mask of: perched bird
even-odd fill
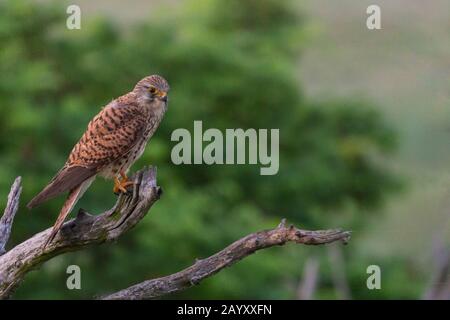
[[[62,168],[42,191],[27,204],[30,209],[64,192],[69,192],[65,202],[54,225],[51,233],[44,246],[53,240],[60,229],[65,219],[80,198],[93,181],[97,175],[114,180],[114,193],[127,192],[127,187],[133,184],[126,175],[130,167],[142,154],[148,141],[160,124],[167,109],[169,85],[163,77],[156,75],[151,75],[140,80],[132,91],[112,101],[101,110],[91,121],[82,137],[72,150],[65,164]]]

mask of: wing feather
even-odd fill
[[[93,168],[84,167],[80,166],[73,166],[71,167],[64,167],[39,194],[32,199],[27,205],[29,209],[33,208],[42,203],[50,199],[55,197],[60,194],[70,190],[76,187],[83,182],[96,174],[96,170]]]
[[[104,168],[118,159],[125,156],[140,140],[145,130],[146,122],[146,118],[137,105],[130,102],[134,100],[124,96],[108,104],[89,124],[87,129],[80,140],[74,147],[65,165],[42,191],[28,203],[27,207],[32,208],[58,195],[71,190],[86,180],[92,177]]]
[[[68,165],[96,166],[99,171],[105,166],[124,156],[140,141],[146,126],[146,117],[142,114],[137,106],[133,104],[125,105],[112,104],[104,108],[88,125],[88,129],[72,151],[67,164]]]

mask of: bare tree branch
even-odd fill
[[[152,167],[140,171],[134,176],[135,185],[132,194],[122,194],[113,208],[97,216],[90,215],[81,208],[76,218],[66,222],[56,237],[47,247],[43,248],[44,243],[51,232],[51,227],[37,234],[8,251],[0,257],[0,299],[8,298],[20,283],[26,274],[48,260],[63,253],[82,249],[89,245],[102,243],[115,240],[138,223],[145,216],[152,205],[159,199],[161,192],[160,188],[156,185],[156,168]],[[341,240],[347,242],[351,236],[349,232],[338,230],[328,230],[310,231],[298,229],[293,226],[286,226],[284,219],[277,228],[253,233],[235,242],[226,248],[212,256],[202,260],[197,260],[195,264],[177,273],[161,278],[149,280],[104,297],[102,299],[148,299],[183,290],[197,284],[204,279],[214,274],[259,250],[291,242],[308,245],[316,245],[329,243]],[[0,241],[3,249],[9,237],[13,218],[17,210],[21,188],[19,177],[14,184],[8,200],[7,208],[1,222],[2,231]]]
[[[310,231],[298,229],[293,226],[285,226],[284,219],[277,228],[258,232],[249,235],[235,242],[221,251],[203,260],[197,260],[195,264],[177,273],[156,279],[148,280],[102,298],[107,300],[126,299],[134,300],[155,298],[168,294],[177,292],[198,284],[203,280],[215,274],[226,267],[228,267],[259,250],[278,245],[283,245],[288,242],[293,242],[298,244],[313,245],[325,244],[340,240],[346,243],[350,237],[350,232],[338,230],[328,230]]]
[[[152,167],[140,171],[134,176],[135,186],[132,194],[121,195],[113,208],[97,216],[93,216],[81,209],[76,218],[67,222],[53,241],[44,249],[42,248],[45,241],[51,232],[51,228],[44,230],[18,245],[0,257],[0,298],[8,298],[27,273],[53,257],[69,251],[80,250],[91,244],[98,244],[115,240],[138,223],[147,213],[151,206],[159,199],[160,189],[156,184],[156,168]]]
[[[21,182],[21,178],[19,175],[15,180],[11,188],[10,192],[8,196],[7,204],[2,217],[0,220],[0,256],[6,252],[5,248],[10,236],[11,230],[15,215],[18,209],[19,204],[19,200],[22,189]]]

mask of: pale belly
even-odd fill
[[[98,175],[106,179],[113,179],[119,176],[120,172],[127,173],[129,169],[134,163],[136,161],[141,157],[145,149],[147,141],[143,141],[143,142],[132,149],[126,157],[121,158],[110,164],[100,171]]]
[[[149,122],[148,127],[145,132],[142,140],[132,149],[129,152],[126,156],[121,158],[110,164],[100,171],[98,175],[107,179],[113,179],[119,176],[121,172],[126,174],[133,163],[141,157],[149,140],[158,127],[164,113],[162,110],[160,114],[155,114]]]

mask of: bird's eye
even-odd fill
[[[149,91],[151,94],[156,94],[157,93],[157,89],[155,87],[151,87],[150,86]]]

